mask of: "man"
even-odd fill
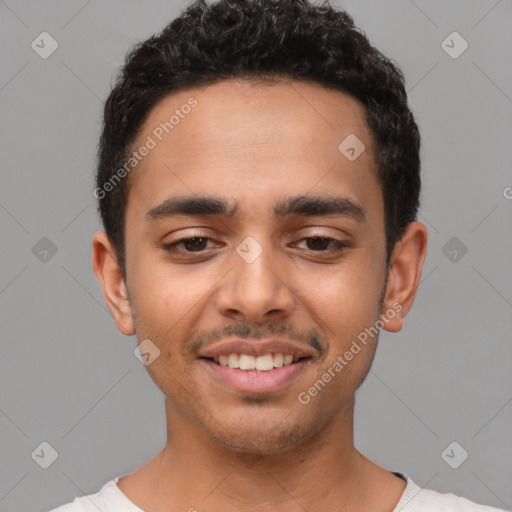
[[[93,238],[93,266],[116,326],[125,335],[136,334],[144,363],[165,398],[168,437],[166,446],[140,469],[107,482],[97,494],[82,497],[56,511],[295,511],[496,511],[459,497],[420,489],[407,474],[383,469],[356,450],[352,437],[355,394],[370,370],[381,329],[397,333],[416,296],[427,247],[427,229],[416,220],[420,191],[419,131],[407,104],[402,73],[356,29],[349,15],[326,4],[317,7],[304,0],[223,0],[213,4],[197,1],[160,33],[132,49],[105,107],[95,192],[105,229]]]

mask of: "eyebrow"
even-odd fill
[[[361,205],[348,198],[339,196],[324,196],[300,195],[286,198],[277,202],[273,208],[273,217],[282,218],[292,216],[304,216],[308,217],[319,216],[338,216],[349,217],[361,222],[365,217],[365,210]],[[233,204],[222,198],[207,196],[174,196],[167,199],[160,204],[150,209],[146,214],[146,218],[149,222],[181,215],[199,216],[204,215],[215,215],[227,217],[233,217],[238,212],[238,204]]]

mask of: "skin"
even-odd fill
[[[354,395],[370,369],[379,336],[375,336],[307,405],[298,401],[299,392],[307,391],[367,327],[374,325],[381,315],[400,303],[401,311],[383,325],[388,332],[400,332],[418,288],[427,247],[427,230],[421,222],[411,223],[393,251],[389,270],[385,264],[384,205],[373,157],[374,146],[361,103],[349,96],[312,83],[280,81],[274,84],[232,80],[167,96],[156,105],[141,129],[134,147],[141,146],[154,129],[193,96],[199,103],[138,165],[130,176],[126,216],[126,284],[118,265],[113,247],[103,231],[93,237],[93,265],[109,309],[121,333],[151,339],[161,353],[146,369],[165,397],[168,436],[166,446],[145,465],[118,480],[119,489],[143,510],[265,511],[332,510],[335,502],[345,511],[392,511],[405,489],[404,481],[357,452],[353,440]],[[196,353],[216,341],[242,337],[245,328],[255,339],[276,338],[312,348],[308,333],[316,332],[316,355],[296,378],[277,391],[260,394],[235,392],[212,377]],[[343,196],[362,206],[365,218],[358,220],[347,215],[273,217],[272,208],[275,202],[294,195]],[[148,221],[146,213],[173,195],[214,196],[238,203],[238,212],[230,217],[215,215],[185,215]],[[367,149],[352,163],[337,148],[350,133],[363,141]],[[261,255],[249,264],[234,250],[249,235],[263,247]],[[212,237],[196,253],[188,242],[170,254],[161,244],[192,236]],[[314,234],[349,242],[340,252],[310,243]]]

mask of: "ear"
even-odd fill
[[[420,222],[414,222],[409,224],[404,234],[395,246],[391,258],[382,313],[392,309],[398,313],[392,318],[388,319],[383,328],[390,332],[399,332],[403,326],[403,320],[411,308],[420,282],[423,265],[426,256],[428,235],[425,225]]]
[[[98,231],[93,237],[92,244],[93,248],[92,261],[92,265],[95,273],[100,283],[107,306],[115,322],[118,329],[121,333],[129,336],[135,334],[131,305],[129,300],[126,286],[117,259],[115,249],[107,235],[104,231]]]

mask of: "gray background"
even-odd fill
[[[100,227],[92,194],[95,157],[102,103],[129,46],[162,28],[188,2],[152,1],[50,1],[0,0],[1,74],[0,78],[2,181],[0,200],[3,256],[0,277],[2,336],[0,364],[0,511],[46,511],[79,495],[95,492],[108,480],[138,468],[165,444],[164,399],[133,352],[137,341],[117,333],[90,265],[92,234]],[[509,510],[512,505],[512,379],[511,375],[512,275],[510,271],[512,202],[511,146],[512,122],[512,0],[414,0],[339,1],[382,52],[396,60],[405,72],[411,104],[423,135],[423,200],[420,218],[430,230],[429,249],[417,301],[401,334],[383,332],[373,369],[358,395],[355,426],[357,447],[370,458],[391,470],[407,472],[419,485],[463,495],[473,500]],[[48,59],[42,59],[30,45],[43,30],[49,32],[60,46]],[[447,54],[440,43],[455,30],[470,44],[456,60]],[[452,469],[440,455],[455,440],[470,456],[458,469]],[[49,469],[42,469],[31,455],[46,440],[59,454]],[[42,237],[50,239],[58,251],[44,255]],[[463,452],[457,447],[449,454],[455,463]]]

